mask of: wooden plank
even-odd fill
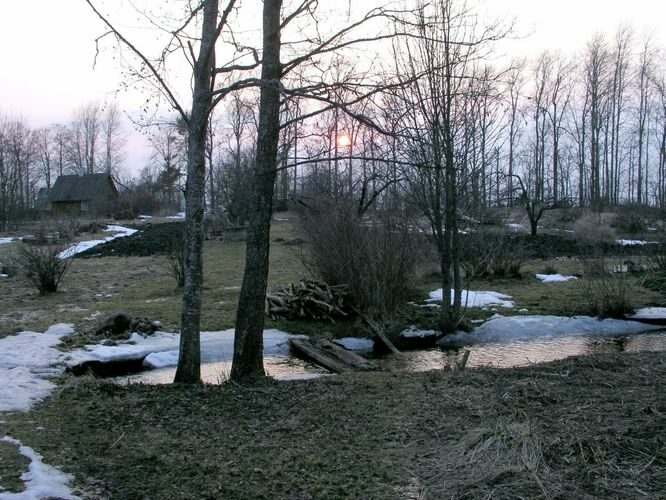
[[[366,323],[373,331],[384,344],[395,354],[402,356],[402,354],[395,346],[385,335],[378,325],[377,325],[365,315],[362,315],[362,317]]]
[[[310,342],[304,339],[291,338],[289,342],[291,346],[296,352],[301,354],[314,361],[330,371],[337,373],[342,373],[350,371],[350,367],[323,352],[321,349],[319,349]]]
[[[328,354],[330,354],[342,362],[358,370],[376,370],[377,366],[361,356],[345,348],[326,340],[315,342],[315,345]]]

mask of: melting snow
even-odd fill
[[[564,276],[560,274],[536,274],[536,278],[545,283],[554,282],[563,282],[571,280],[575,280],[579,278],[572,276]]]
[[[60,338],[73,333],[72,325],[58,324],[53,326],[43,333],[24,331],[17,335],[0,339],[0,378],[3,382],[0,386],[0,411],[26,411],[35,403],[45,398],[55,386],[47,379],[52,376],[61,374],[65,368],[55,366],[63,353],[53,347],[60,343]]]
[[[483,308],[491,305],[504,307],[505,308],[513,308],[514,306],[513,302],[504,299],[510,299],[511,296],[491,291],[474,291],[462,290],[462,305],[469,307],[478,307]],[[442,288],[428,294],[430,298],[426,302],[442,301]],[[453,290],[450,296],[453,302]]]
[[[635,314],[630,316],[631,318],[642,319],[666,319],[666,307],[649,307],[638,310]]]
[[[372,352],[374,348],[374,343],[371,339],[363,338],[351,338],[346,338],[333,340],[333,343],[337,344],[349,350],[359,352]]]
[[[61,338],[73,333],[71,325],[56,324],[43,333],[24,331],[19,334],[0,339],[0,407],[0,411],[27,411],[32,405],[46,397],[56,386],[47,378],[62,374],[64,368],[55,366],[63,353],[52,347],[60,343]],[[0,493],[0,500],[8,500],[12,499],[29,500],[44,498],[75,499],[68,485],[72,477],[42,462],[42,456],[19,441],[8,436],[3,436],[2,441],[19,447],[19,453],[30,460],[29,470],[20,476],[25,484],[25,490],[19,493],[13,493],[4,491]]]
[[[99,361],[104,362],[143,359],[144,366],[151,368],[162,368],[177,365],[180,337],[177,333],[156,332],[153,336],[144,337],[134,332],[129,340],[114,346],[92,345],[86,346],[86,350],[79,350],[69,353],[65,361],[69,367],[91,361]],[[201,362],[230,361],[233,357],[234,329],[218,332],[201,332],[200,338],[201,346]],[[296,336],[274,329],[264,331],[264,356],[272,356],[287,355],[289,351],[288,339]]]
[[[599,320],[595,318],[586,316],[565,317],[553,316],[512,316],[491,319],[470,333],[461,332],[441,338],[439,342],[442,345],[452,346],[512,340],[527,340],[535,338],[565,336],[596,335],[613,335],[634,334],[662,328],[664,327],[642,324],[637,322],[612,319]]]
[[[12,499],[21,500],[29,500],[45,498],[56,498],[66,500],[78,499],[79,497],[74,496],[68,486],[73,476],[62,472],[56,468],[45,464],[41,455],[28,446],[24,446],[21,442],[8,436],[4,436],[1,441],[6,442],[19,447],[19,453],[27,458],[31,461],[28,472],[22,473],[21,478],[25,484],[25,490],[19,493],[0,493],[0,500],[8,500]]]
[[[57,258],[64,259],[69,258],[88,249],[117,238],[129,236],[137,232],[137,230],[115,225],[108,225],[104,231],[107,232],[115,232],[116,234],[101,240],[94,240],[84,241],[74,244],[59,254]]]
[[[637,240],[631,240],[619,239],[621,240],[616,240],[616,243],[622,246],[644,245],[649,244],[654,244],[658,242],[649,241]]]

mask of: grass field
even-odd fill
[[[167,261],[162,255],[145,257],[124,257],[74,258],[57,294],[41,296],[20,273],[13,277],[0,279],[0,295],[4,307],[0,311],[0,337],[27,329],[43,331],[55,322],[73,323],[80,334],[94,331],[109,314],[119,311],[161,322],[165,331],[178,331],[180,322],[181,294],[167,268]],[[529,260],[522,268],[522,279],[478,279],[466,284],[469,289],[497,291],[511,296],[516,305],[515,309],[501,309],[501,314],[519,314],[526,309],[529,314],[551,314],[567,316],[590,313],[589,286],[584,279],[565,283],[544,284],[534,279],[534,274],[550,267],[564,274],[582,274],[584,270],[579,259]],[[205,279],[201,326],[206,332],[233,328],[244,265],[245,242],[210,240],[205,242]],[[292,244],[299,236],[296,214],[282,215],[272,223],[269,287],[279,287],[312,275],[299,257],[308,247]],[[331,337],[366,335],[361,324],[353,320],[335,324],[267,319],[267,326],[298,333]],[[391,326],[394,330],[410,324],[432,327],[435,312],[405,305],[396,314]],[[628,277],[629,295],[634,306],[657,305],[664,301],[661,294],[639,286],[641,275]],[[442,286],[432,273],[437,266],[425,264],[420,271],[413,297],[416,302],[424,300],[429,292]],[[0,262],[9,262],[17,243],[0,245]],[[465,314],[468,319],[487,318],[497,311],[471,309]],[[88,239],[100,238],[100,234],[84,236]],[[612,262],[622,263],[624,259],[617,257]]]
[[[48,463],[74,475],[74,492],[85,498],[345,498],[614,497],[660,497],[666,480],[666,401],[662,394],[666,378],[666,353],[621,353],[575,358],[526,368],[457,370],[420,373],[350,374],[310,381],[280,383],[269,380],[246,386],[229,383],[217,386],[123,386],[86,377],[64,377],[54,395],[28,413],[2,413],[0,431],[36,449]],[[180,296],[161,256],[75,259],[59,293],[40,297],[21,275],[0,279],[0,337],[26,329],[41,331],[56,322],[71,322],[82,335],[94,329],[104,316],[118,310],[161,321],[166,331],[179,329]],[[581,273],[581,264],[577,259],[526,262],[520,279],[475,280],[468,287],[475,290],[491,290],[511,295],[517,307],[498,311],[504,314],[583,314],[590,306],[584,280],[546,285],[532,276],[549,266],[564,274]],[[244,263],[243,242],[206,241],[206,276],[202,329],[217,330],[232,327]],[[287,244],[299,236],[291,218],[273,223],[269,287],[282,286],[309,274],[298,256],[301,246]],[[356,321],[330,324],[268,320],[266,325],[319,336],[367,335]],[[10,491],[20,491],[27,464],[12,444],[0,442],[0,485]],[[414,323],[429,327],[434,321],[435,311],[407,304],[396,313],[392,328]],[[629,276],[633,305],[663,304],[662,296],[639,286],[640,276]],[[441,285],[426,265],[417,280],[413,300],[420,301]],[[469,309],[467,319],[487,318],[496,311]],[[15,244],[0,245],[0,262],[6,261]]]
[[[88,379],[72,380],[40,407],[27,414],[4,415],[0,430],[39,450],[47,462],[75,475],[74,486],[87,498],[295,498],[613,498],[660,497],[663,493],[666,465],[666,401],[662,394],[666,373],[666,354],[660,353],[594,355],[526,368],[502,370],[485,369],[404,374],[352,374],[317,380],[285,383],[268,382],[246,387],[233,384],[197,387],[120,385]],[[0,468],[0,485],[12,485],[10,467]]]
[[[135,316],[160,321],[166,331],[178,331],[180,322],[181,294],[167,268],[166,258],[160,256],[143,257],[107,257],[84,259],[74,258],[56,294],[41,296],[21,274],[0,280],[0,293],[3,305],[0,315],[0,337],[26,329],[42,331],[57,322],[73,323],[79,333],[95,330],[99,322],[115,311],[123,311]],[[202,312],[202,329],[210,332],[233,327],[245,260],[245,242],[209,240],[205,244],[205,267],[204,302]],[[272,242],[269,281],[269,287],[284,285],[308,275],[298,256],[298,247],[280,242]],[[294,227],[289,221],[274,221],[271,238],[289,242],[294,237]],[[17,243],[0,245],[0,262],[8,261]],[[86,239],[95,239],[101,235],[86,235]]]

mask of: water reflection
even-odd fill
[[[572,336],[565,336],[554,338],[541,338],[533,340],[519,340],[481,344],[457,348],[435,349],[424,351],[406,351],[401,358],[394,356],[383,356],[373,360],[385,370],[401,372],[408,371],[424,371],[458,366],[466,348],[470,353],[466,367],[490,367],[505,368],[525,366],[562,359],[571,356],[599,353],[653,351],[666,351],[666,332],[658,332],[616,337]]]
[[[419,372],[437,369],[451,368],[459,365],[466,349],[471,352],[466,367],[490,367],[505,368],[525,366],[562,359],[570,356],[600,353],[654,351],[666,351],[666,331],[612,337],[606,336],[566,336],[488,343],[456,348],[441,348],[426,350],[404,351],[402,356],[389,355],[376,357],[372,360],[384,370],[395,372]],[[296,358],[274,357],[266,357],[264,363],[267,374],[278,380],[298,380],[321,377],[330,373],[316,365]],[[120,379],[131,383],[165,384],[173,382],[176,367],[149,371]],[[222,383],[228,379],[231,368],[231,361],[201,364],[202,380],[206,383]]]
[[[264,359],[265,370],[268,375],[278,380],[297,380],[315,378],[330,374],[327,370],[308,362],[296,358],[274,357],[268,357]],[[146,371],[130,376],[121,378],[122,380],[131,383],[164,384],[172,383],[175,375],[176,367]],[[228,380],[231,370],[231,361],[222,361],[211,363],[202,363],[201,368],[201,375],[203,383],[220,384]]]

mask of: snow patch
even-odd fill
[[[429,337],[434,337],[438,336],[438,332],[433,330],[418,330],[415,326],[411,326],[405,330],[400,333],[400,337],[410,339],[414,339],[418,338],[423,339]]]
[[[29,470],[21,475],[21,480],[23,480],[25,485],[25,490],[19,493],[10,493],[6,492],[0,493],[0,500],[8,500],[13,499],[28,500],[46,498],[56,498],[66,500],[78,499],[79,497],[73,495],[69,487],[69,483],[73,480],[73,475],[66,474],[56,468],[44,463],[42,455],[38,453],[31,448],[22,444],[19,440],[12,438],[8,436],[4,436],[1,441],[6,442],[19,447],[19,453],[30,460]]]
[[[174,216],[169,216],[165,217],[168,219],[185,219],[186,215],[185,212],[179,212]]]
[[[46,397],[55,386],[47,377],[63,374],[63,367],[57,365],[63,353],[53,347],[60,343],[60,337],[70,335],[74,331],[71,325],[58,324],[51,327],[44,333],[25,331],[18,334],[0,339],[0,378],[3,382],[0,386],[0,411],[27,411],[32,405]]]
[[[59,259],[66,259],[72,257],[77,254],[101,244],[117,238],[129,236],[137,232],[138,230],[115,225],[108,225],[104,231],[107,232],[114,232],[115,234],[102,240],[91,240],[79,242],[72,245],[57,255]]]
[[[616,240],[616,243],[622,246],[631,246],[640,245],[653,244],[658,243],[653,241],[634,240],[630,240],[620,239],[621,240]]]
[[[461,332],[441,338],[438,344],[445,346],[456,346],[518,340],[528,340],[536,338],[567,336],[596,335],[613,335],[634,334],[662,328],[664,327],[643,324],[632,321],[610,319],[600,320],[596,318],[585,316],[564,317],[554,316],[511,316],[491,319],[470,333]]]
[[[504,307],[505,308],[514,308],[514,303],[506,299],[510,299],[511,296],[491,291],[474,291],[462,290],[462,298],[461,302],[463,306],[484,308],[491,305]],[[429,293],[429,298],[426,302],[442,301],[442,288]],[[453,304],[453,289],[450,296]]]
[[[640,309],[633,314],[629,316],[630,318],[641,319],[666,319],[666,307],[649,307]]]
[[[137,333],[133,333],[130,339],[114,346],[92,345],[86,346],[84,350],[77,350],[70,353],[66,362],[69,367],[75,366],[90,361],[110,362],[143,359],[144,366],[151,368],[163,368],[177,365],[180,339],[180,334],[157,331],[153,336],[144,337]],[[230,361],[233,357],[234,330],[230,329],[222,332],[201,332],[200,340],[201,346],[201,361],[205,363],[221,361]],[[289,338],[302,336],[296,336],[274,329],[264,331],[264,356],[272,356],[287,355],[289,351]]]
[[[7,244],[12,242],[16,239],[12,237],[3,237],[1,238],[0,239],[0,244]]]
[[[577,280],[578,278],[574,276],[566,276],[559,274],[536,274],[536,278],[541,281],[545,283],[556,282],[563,282],[571,280]]]
[[[351,351],[360,352],[372,352],[374,349],[374,343],[371,339],[363,338],[358,338],[348,337],[334,340],[332,342],[343,347]]]

